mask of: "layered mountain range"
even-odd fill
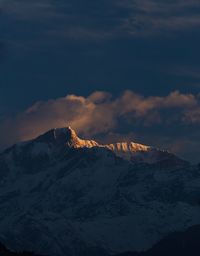
[[[146,251],[173,232],[184,232],[187,228],[200,224],[200,171],[198,167],[192,165],[169,152],[132,142],[125,142],[106,145],[102,145],[92,140],[84,140],[79,138],[73,129],[67,127],[65,128],[53,129],[33,140],[17,144],[0,154],[0,242],[12,250],[19,251],[30,251],[36,254],[62,256],[66,255],[73,256],[88,255],[97,256],[123,254],[127,252],[137,252]]]

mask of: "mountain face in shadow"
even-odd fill
[[[129,252],[121,254],[114,256],[175,256],[179,255],[184,256],[199,256],[200,254],[200,245],[199,241],[200,233],[200,225],[199,225],[192,227],[187,230],[184,232],[173,232],[175,233],[169,235],[165,238],[159,242],[150,249],[144,252]],[[40,256],[33,253],[26,252],[18,253],[9,251],[6,247],[1,244],[0,245],[0,255],[3,256]],[[83,255],[89,256],[112,256],[108,254],[107,253],[100,250],[99,251],[91,249],[91,252]],[[66,254],[67,256],[67,251]]]
[[[30,251],[40,255],[65,256],[92,256],[117,255],[129,252],[136,252],[147,251],[169,234],[176,232],[182,232],[192,226],[200,224],[200,171],[198,167],[189,164],[171,153],[136,143],[129,144],[125,142],[107,145],[100,145],[96,141],[80,139],[71,127],[59,129],[53,129],[33,140],[17,144],[0,154],[0,242],[13,251]]]
[[[184,232],[176,232],[168,236],[155,245],[150,249],[145,252],[137,253],[131,253],[131,252],[118,255],[119,256],[175,256],[179,255],[184,256],[199,256],[200,254],[200,245],[199,241],[200,237],[200,225],[199,225],[192,227],[187,230]]]
[[[33,253],[27,252],[20,252],[22,253],[18,252],[20,253],[14,252],[12,252],[5,247],[5,246],[0,243],[0,256],[40,256],[42,255],[37,255]]]

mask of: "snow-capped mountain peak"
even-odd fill
[[[67,147],[76,148],[81,148],[85,147],[89,148],[97,146],[99,146],[99,145],[96,141],[92,140],[84,140],[79,138],[74,130],[69,126],[65,128],[57,128],[53,130],[54,132],[54,136],[56,141],[60,141],[62,143],[64,142]]]
[[[82,148],[87,147],[85,148],[98,147],[103,147],[108,149],[116,153],[123,152],[123,153],[138,152],[142,151],[145,152],[153,149],[153,147],[148,146],[132,142],[121,142],[109,144],[101,144],[93,140],[82,139],[78,137],[77,133],[69,126],[68,127],[62,128],[56,128],[51,130],[36,138],[36,141],[44,142],[59,145],[64,145],[71,148]]]
[[[149,146],[133,142],[121,142],[109,144],[101,144],[93,140],[89,140],[80,138],[75,131],[70,126],[62,128],[56,128],[49,131],[45,133],[34,139],[30,142],[24,144],[31,143],[34,155],[43,154],[54,154],[55,151],[59,153],[60,149],[65,150],[71,149],[92,148],[97,148],[102,150],[104,148],[113,152],[117,156],[129,161],[136,162],[140,162],[152,164],[153,163],[164,161],[168,164],[172,163],[174,166],[174,161],[179,164],[186,162],[177,157],[173,154],[167,151],[161,150],[154,147]]]
[[[55,141],[56,140],[60,140],[60,139],[62,140],[63,139],[67,141],[71,141],[79,139],[78,138],[78,137],[75,131],[69,126],[65,128],[56,128],[53,130],[54,134]]]
[[[87,147],[85,148],[98,147],[104,147],[113,151],[117,153],[118,152],[122,152],[126,153],[131,152],[148,151],[154,148],[152,147],[132,142],[121,142],[109,144],[101,144],[93,140],[82,139],[78,137],[77,133],[69,126],[68,127],[62,128],[56,128],[49,131],[42,135],[37,138],[36,137],[36,141],[51,143],[54,142],[54,144],[60,144],[73,148],[82,148]]]
[[[146,152],[147,153],[153,150],[157,150],[152,147],[132,142],[121,142],[109,144],[101,144],[93,140],[82,139],[78,137],[77,133],[69,126],[68,127],[60,128],[56,128],[51,130],[40,136],[34,140],[33,141],[45,143],[55,146],[60,146],[68,148],[72,148],[76,149],[81,148],[91,148],[95,147],[100,148],[104,148],[110,150],[116,154],[116,155],[126,159],[126,160],[130,160],[134,155],[138,158],[138,154],[142,154]]]
[[[69,126],[68,127],[62,128],[56,128],[49,131],[40,136],[34,140],[33,141],[42,143],[46,143],[51,145],[60,146],[64,146],[70,148],[81,148],[86,147],[90,148],[96,146],[98,146],[98,143],[92,140],[83,140],[79,138],[74,130]]]

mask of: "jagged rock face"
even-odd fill
[[[183,230],[188,227],[200,223],[200,207],[199,203],[200,195],[200,172],[198,168],[182,164],[178,165],[172,161],[170,168],[165,168],[159,161],[151,164],[128,161],[116,155],[114,150],[109,149],[92,141],[82,140],[69,128],[52,130],[32,141],[13,146],[0,155],[0,173],[1,177],[0,196],[0,241],[7,246],[15,251],[24,250],[44,255],[75,256],[90,254],[95,255],[119,254],[128,251],[138,251],[148,249],[167,234],[173,231]]]

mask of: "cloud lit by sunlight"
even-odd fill
[[[200,124],[200,101],[198,95],[188,94],[183,94],[177,91],[172,92],[168,95],[164,97],[153,96],[145,97],[134,92],[128,90],[118,97],[112,97],[112,95],[106,92],[95,92],[87,97],[72,95],[67,95],[66,97],[45,101],[37,102],[28,109],[12,118],[7,118],[2,121],[0,127],[1,134],[0,139],[2,148],[19,141],[31,139],[44,132],[52,128],[61,127],[68,125],[72,126],[80,134],[87,137],[97,137],[101,134],[104,134],[104,139],[110,135],[110,138],[118,138],[120,141],[120,136],[123,138],[118,131],[121,126],[128,127],[128,133],[133,134],[137,137],[136,127],[144,130],[146,135],[142,137],[149,141],[148,136],[152,136],[152,131],[158,126],[162,126],[166,133],[170,130],[174,133],[174,128],[192,126]],[[176,138],[177,143],[173,145],[175,150],[180,151],[180,139]],[[160,142],[164,146],[161,134],[157,133],[156,143]]]

